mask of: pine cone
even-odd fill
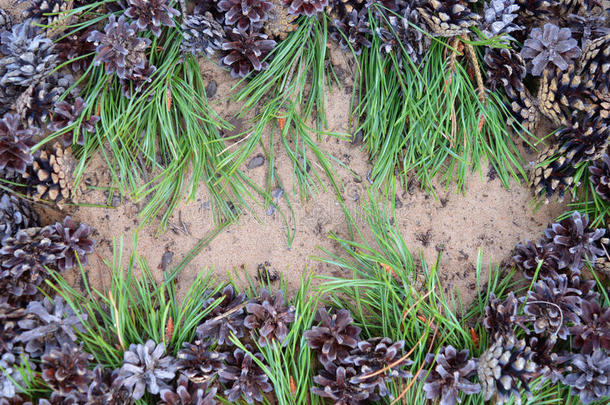
[[[35,198],[53,202],[61,209],[64,203],[77,200],[80,196],[82,191],[81,186],[76,187],[75,184],[76,179],[75,172],[78,162],[73,156],[70,148],[65,148],[57,142],[49,148],[37,151],[34,157],[34,162],[24,176],[28,186],[28,190],[27,194]]]
[[[532,64],[531,73],[535,76],[540,76],[549,63],[553,63],[559,70],[566,70],[569,66],[572,60],[580,56],[581,52],[576,40],[571,37],[571,32],[569,28],[561,28],[551,23],[546,23],[543,30],[539,28],[533,28],[528,38],[524,43],[521,54],[525,60],[532,59]]]
[[[415,65],[420,65],[423,61],[432,41],[431,38],[412,26],[422,26],[423,22],[418,10],[407,5],[402,10],[402,16],[397,16],[392,13],[385,13],[383,21],[388,25],[381,25],[375,29],[375,34],[381,39],[381,51],[386,54],[395,53],[402,64],[402,50],[403,48],[411,60]]]
[[[123,365],[120,370],[119,377],[123,378],[122,386],[130,390],[132,398],[136,401],[142,398],[146,391],[152,394],[158,394],[165,384],[174,378],[177,368],[174,358],[165,354],[165,345],[162,343],[157,344],[153,340],[149,340],[144,344],[131,344],[128,351],[124,351],[124,360]]]
[[[126,79],[121,79],[122,93],[124,97],[131,99],[136,94],[146,93],[149,89],[149,85],[153,79],[153,75],[157,70],[156,66],[152,66],[147,63],[144,68],[136,68],[128,75]],[[154,93],[154,89],[149,95],[149,101]]]
[[[224,362],[227,357],[227,353],[214,351],[210,350],[210,342],[205,340],[198,340],[193,344],[187,342],[183,343],[183,348],[177,353],[177,367],[183,374],[196,384],[202,384],[212,381],[216,375],[224,366]]]
[[[489,38],[495,37],[506,34],[510,35],[511,32],[521,30],[524,28],[514,23],[514,20],[518,17],[517,13],[520,8],[518,4],[514,4],[516,0],[491,0],[486,3],[483,12],[484,13],[483,20],[481,24],[481,30],[486,37]]]
[[[245,32],[249,30],[251,34],[255,31],[255,27],[268,19],[269,13],[274,5],[268,0],[220,0],[217,4],[218,9],[225,12],[225,24],[228,26],[234,26],[239,31]]]
[[[40,226],[40,218],[28,201],[17,197],[11,194],[0,192],[0,241],[5,237],[12,237],[20,230],[27,228]]]
[[[20,121],[20,117],[16,114],[6,113],[0,121],[0,170],[5,171],[13,171],[23,175],[27,166],[31,164],[33,160],[30,149],[35,143],[33,138],[38,132],[33,128],[23,128]]]
[[[224,38],[224,31],[221,25],[217,23],[209,11],[203,14],[190,15],[183,19],[181,28],[183,38],[180,47],[181,52],[184,54],[190,53],[196,55],[202,54],[211,58],[221,49]]]
[[[26,397],[19,395],[15,395],[13,398],[9,399],[0,397],[0,405],[33,405],[31,401],[27,400],[26,401]],[[39,402],[39,405],[43,405],[41,399],[41,402]]]
[[[244,336],[244,326],[245,312],[242,307],[245,299],[245,294],[236,295],[232,285],[227,285],[223,290],[206,301],[202,310],[205,311],[218,301],[208,314],[205,321],[197,329],[197,335],[199,339],[204,340],[209,338],[221,345],[231,345],[229,338],[230,334],[236,335],[234,337],[240,338]]]
[[[87,105],[80,96],[72,103],[64,101],[58,102],[55,106],[53,118],[49,128],[52,131],[60,131],[67,127],[71,126],[77,123]],[[79,130],[76,139],[76,144],[81,145],[85,145],[85,134],[95,132],[95,124],[99,121],[100,117],[93,115],[86,119],[83,118],[79,126]],[[74,139],[73,131],[68,131],[63,135],[62,140],[63,146],[68,147],[73,143]]]
[[[349,13],[353,11],[359,12],[363,10],[365,6],[365,0],[329,0],[328,6],[326,6],[325,11],[331,21],[337,20],[341,20],[345,21]]]
[[[468,3],[475,3],[477,0],[430,0],[420,4],[418,10],[427,24],[431,32],[438,36],[447,37],[451,37],[468,34],[470,28],[476,25],[480,19],[480,16],[472,12],[468,7]]]
[[[489,297],[488,304],[485,310],[485,317],[483,322],[486,330],[493,334],[498,333],[508,334],[512,333],[515,326],[519,326],[526,331],[530,330],[524,323],[531,320],[529,316],[517,315],[518,301],[513,292],[510,292],[504,302],[500,301],[492,291]]]
[[[157,38],[161,35],[161,26],[176,27],[173,18],[179,16],[180,12],[170,6],[170,0],[127,0],[128,6],[124,14],[133,19],[141,30],[146,30],[150,29]]]
[[[88,29],[83,31],[68,35],[64,37],[56,43],[55,50],[57,53],[59,61],[64,62],[72,61],[68,65],[73,72],[78,72],[86,70],[90,65],[94,58],[93,54],[96,49],[95,45],[87,40],[93,31],[93,29]]]
[[[81,320],[85,321],[87,318],[87,314],[75,314],[71,307],[58,295],[51,301],[46,297],[41,301],[31,301],[27,307],[27,312],[30,316],[18,322],[19,327],[25,330],[15,340],[26,343],[25,350],[34,358],[38,358],[54,349],[59,349],[65,345],[72,346],[76,342],[77,336],[75,331],[83,331]]]
[[[126,388],[122,386],[122,380],[119,376],[119,369],[111,370],[107,369],[98,364],[93,371],[92,379],[87,394],[87,398],[86,405],[129,405],[133,403],[130,393]]]
[[[386,385],[386,382],[399,378],[404,379],[412,377],[410,373],[402,368],[410,365],[414,363],[409,359],[405,359],[395,364],[403,355],[404,341],[393,342],[390,338],[383,338],[375,338],[359,342],[357,348],[351,351],[349,356],[345,360],[345,365],[353,365],[358,371],[358,376],[350,379],[350,383],[358,385],[364,390],[373,393],[377,387],[380,398],[390,395]],[[384,369],[390,365],[394,365],[382,373],[372,377],[362,378]]]
[[[18,367],[25,365],[20,355],[9,352],[4,353],[0,351],[0,369],[2,372],[0,376],[0,405],[3,398],[8,400],[15,398],[17,394],[18,388],[14,383],[23,386],[24,382]]]
[[[520,22],[527,26],[538,25],[538,22],[543,21],[551,12],[551,8],[556,7],[561,0],[517,0],[517,3],[520,7],[518,11]]]
[[[502,48],[487,48],[485,53],[484,60],[487,66],[487,86],[493,91],[497,90],[498,84],[502,85],[510,99],[514,100],[523,89],[523,79],[525,78],[526,70],[525,62],[521,56],[513,50]]]
[[[228,388],[224,392],[228,401],[233,402],[242,397],[249,403],[256,401],[262,402],[263,398],[261,393],[271,392],[273,387],[268,381],[268,377],[264,372],[253,360],[252,356],[240,349],[235,349],[233,353],[227,357],[227,366],[219,371],[220,382],[227,384]],[[254,352],[254,356],[261,361],[264,361],[262,354]],[[245,345],[247,350],[252,353],[251,346]]]
[[[186,376],[182,375],[178,379],[176,389],[170,388],[161,389],[160,393],[161,401],[158,405],[214,405],[218,402],[214,398],[218,389],[214,387],[208,390],[208,385],[193,384]]]
[[[475,359],[469,359],[469,350],[465,349],[459,352],[452,346],[449,345],[442,348],[440,352],[436,356],[430,353],[426,355],[425,362],[428,367],[436,362],[436,366],[432,369],[426,378],[423,388],[426,393],[426,398],[433,400],[440,397],[440,404],[445,405],[454,405],[459,402],[461,402],[458,396],[460,391],[464,392],[467,395],[478,394],[481,390],[481,386],[477,383],[472,383],[469,378],[474,374],[477,368],[477,364]]]
[[[66,12],[72,9],[73,1],[69,0],[27,0],[30,6],[22,13],[25,18],[32,18],[40,21],[41,24],[46,25],[52,24],[62,18]],[[24,2],[25,0],[18,0],[18,2]]]
[[[0,251],[1,264],[0,273],[0,290],[5,291],[17,297],[24,295],[33,295],[37,293],[36,287],[40,285],[47,274],[45,266],[54,266],[59,258],[63,245],[54,231],[51,227],[34,227],[18,231],[14,237],[7,237],[2,240],[2,247]]]
[[[605,229],[593,229],[589,228],[589,219],[587,215],[581,215],[579,212],[575,211],[572,216],[552,225],[545,232],[546,237],[555,245],[560,257],[559,267],[562,268],[568,267],[574,274],[579,274],[585,260],[594,263],[597,257],[605,254],[603,250],[596,246],[598,240],[603,237],[605,233]]]
[[[579,69],[585,75],[584,82],[592,83],[594,87],[606,93],[610,92],[610,34],[591,41],[584,47],[582,54],[578,62]]]
[[[27,87],[38,82],[51,73],[57,64],[57,55],[55,54],[53,42],[42,34],[33,20],[29,19],[22,23],[13,25],[12,30],[0,33],[0,50],[5,56],[0,59],[0,71],[4,73],[0,79],[0,86],[14,86]]]
[[[355,369],[351,367],[338,366],[332,362],[325,365],[323,370],[317,375],[312,380],[321,387],[314,386],[309,389],[314,394],[324,398],[328,398],[336,402],[334,404],[357,405],[365,404],[367,399],[371,396],[371,392],[363,387],[359,384],[354,384],[349,381],[358,376]]]
[[[502,404],[510,400],[512,395],[516,404],[521,404],[521,396],[518,386],[518,381],[528,394],[530,392],[528,384],[537,374],[537,365],[533,360],[534,354],[526,344],[525,340],[518,340],[514,334],[498,334],[488,349],[480,356],[478,367],[478,375],[485,401],[490,400],[495,394],[497,404]]]
[[[284,5],[288,8],[289,12],[294,15],[305,15],[311,17],[318,13],[323,11],[326,6],[327,8],[329,1],[327,0],[282,0]]]
[[[554,245],[543,239],[538,243],[534,243],[528,240],[523,244],[516,245],[516,254],[513,258],[513,262],[523,273],[527,279],[533,279],[537,272],[537,276],[543,280],[554,279],[558,276],[559,264],[558,266],[559,258],[557,253],[554,249]]]
[[[58,268],[62,271],[73,268],[79,262],[84,266],[87,262],[87,254],[92,253],[94,249],[95,241],[89,238],[91,231],[89,226],[83,223],[78,223],[72,220],[70,216],[66,216],[62,222],[56,222],[53,226],[62,244],[63,249],[60,253],[59,259],[57,263]]]
[[[534,330],[536,334],[546,334],[566,340],[569,335],[568,326],[568,322],[579,323],[579,319],[581,299],[580,291],[569,287],[567,275],[558,275],[555,280],[550,279],[538,281],[534,286],[533,291],[529,291],[527,297],[524,312],[533,318]]]
[[[29,85],[17,99],[14,104],[14,109],[28,125],[30,127],[43,127],[48,117],[60,96],[66,92],[74,83],[74,77],[70,74],[64,74],[57,71],[36,84]],[[75,87],[70,91],[70,95],[78,94],[80,90]]]
[[[246,305],[246,310],[249,315],[244,319],[244,326],[249,329],[254,336],[258,335],[258,342],[261,347],[265,346],[270,342],[276,341],[284,346],[289,331],[288,324],[295,322],[295,308],[284,304],[284,297],[282,289],[276,292],[275,296],[271,297],[269,291],[263,288],[261,290],[258,302],[251,302]]]
[[[263,27],[264,31],[270,38],[274,39],[283,40],[287,38],[288,34],[296,30],[298,26],[297,21],[298,17],[291,13],[289,8],[283,5],[281,0],[271,0],[273,7],[269,14],[268,20],[264,23]]]
[[[574,183],[573,175],[575,174],[576,170],[573,164],[564,156],[559,151],[557,146],[552,146],[545,152],[540,154],[537,160],[537,164],[531,174],[531,181],[534,188],[535,195],[539,197],[545,197],[547,202],[552,196],[557,196],[560,201],[563,201],[566,192]]]
[[[275,46],[276,41],[268,39],[267,35],[251,30],[248,32],[235,29],[226,32],[228,38],[222,45],[222,50],[225,51],[225,55],[220,61],[221,65],[230,68],[232,77],[244,77],[253,71],[258,72],[267,69],[268,63],[265,59]]]
[[[369,37],[373,34],[369,27],[368,14],[366,10],[359,12],[353,10],[340,20],[334,20],[334,25],[330,32],[331,38],[338,43],[343,51],[352,52],[356,55],[360,55],[363,48],[369,48],[371,44]]]
[[[10,15],[4,9],[0,8],[0,32],[5,31],[7,31],[11,29],[13,24],[12,23],[12,19]]]
[[[79,393],[72,393],[67,395],[63,395],[59,392],[52,392],[52,393],[49,399],[41,398],[37,405],[82,405],[86,399],[86,397]]]
[[[605,152],[600,159],[595,161],[589,168],[590,177],[589,178],[597,194],[605,201],[610,201],[610,156]]]
[[[580,322],[570,328],[570,332],[573,336],[573,345],[578,348],[580,353],[586,354],[590,354],[601,348],[610,353],[610,307],[601,307],[597,299],[592,299],[587,301],[583,300],[581,305]]]
[[[42,379],[55,391],[63,395],[68,395],[75,391],[81,393],[86,393],[92,378],[92,374],[89,368],[90,361],[93,360],[93,356],[82,351],[80,347],[66,344],[59,349],[52,350],[41,358]]]
[[[21,331],[21,330],[17,323],[26,317],[26,312],[21,302],[13,303],[9,301],[3,292],[4,299],[8,301],[4,302],[0,301],[0,355],[7,353],[18,353],[22,352],[20,345],[15,345],[15,338]]]
[[[527,339],[527,344],[531,349],[534,355],[533,355],[532,359],[537,365],[543,380],[549,380],[553,385],[563,381],[563,376],[566,368],[565,364],[571,357],[567,354],[562,354],[554,352],[553,350],[557,341],[556,337],[548,336],[543,337],[534,335]]]
[[[115,16],[111,15],[107,24],[104,29],[104,33],[98,31],[94,31],[87,37],[87,41],[92,42],[96,45],[96,55],[94,61],[94,65],[99,65],[104,62],[106,73],[109,74],[116,73],[120,79],[126,79],[132,74],[134,69],[139,68],[144,68],[147,60],[145,52],[150,44],[150,39],[137,37],[138,27],[136,22],[128,23],[122,15],[117,21]]]
[[[607,352],[601,349],[597,349],[593,353],[586,355],[580,354],[574,354],[572,358],[572,372],[565,377],[564,381],[568,386],[572,387],[573,392],[578,395],[584,404],[588,404],[594,401],[601,400],[610,396],[610,358]]]
[[[336,360],[343,362],[348,357],[350,349],[355,349],[360,341],[360,335],[361,329],[355,325],[351,325],[353,321],[348,310],[342,309],[331,315],[325,308],[320,308],[317,313],[316,321],[321,324],[303,333],[307,341],[307,345],[312,349],[319,351],[319,359],[322,364],[326,365]]]

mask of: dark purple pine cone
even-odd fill
[[[526,331],[530,329],[524,324],[532,319],[530,316],[518,315],[517,312],[519,301],[511,291],[504,302],[497,298],[492,291],[489,298],[487,307],[485,309],[484,326],[492,335],[498,332],[503,333],[512,333],[515,326],[519,326]]]
[[[33,128],[23,128],[19,115],[10,113],[6,113],[0,121],[0,171],[13,171],[23,175],[27,166],[32,164],[33,159],[30,149],[35,143],[33,138],[38,132]]]
[[[538,277],[544,280],[549,279],[554,279],[558,276],[559,262],[558,252],[553,249],[554,245],[545,240],[537,243],[527,240],[524,244],[518,244],[516,247],[516,254],[513,258],[513,262],[518,268],[522,270],[525,277],[531,280],[538,270]]]
[[[604,153],[601,159],[596,161],[590,166],[589,165],[590,180],[595,189],[596,193],[603,199],[610,202],[610,157],[608,154]]]
[[[565,377],[564,382],[573,389],[574,393],[578,395],[583,404],[588,404],[595,401],[606,399],[610,396],[610,357],[607,352],[601,349],[597,349],[592,353],[587,355],[579,354],[574,354],[571,360],[572,368],[572,372]]]
[[[330,315],[326,308],[320,308],[316,316],[316,321],[320,324],[311,328],[313,329],[304,332],[304,336],[307,340],[308,347],[319,352],[318,358],[323,365],[326,365],[337,360],[342,363],[349,355],[349,351],[356,348],[360,339],[361,328],[352,325],[353,321],[348,310],[341,309]]]
[[[553,336],[542,336],[534,335],[527,338],[527,344],[531,349],[534,354],[532,360],[538,365],[540,374],[544,380],[548,380],[553,384],[563,381],[563,377],[564,373],[567,368],[566,362],[571,359],[569,353],[558,353],[554,350],[557,339]]]
[[[206,317],[204,322],[197,327],[197,337],[202,340],[211,339],[221,345],[232,345],[229,339],[230,334],[236,335],[234,337],[240,338],[244,336],[244,323],[245,315],[244,306],[245,294],[241,294],[237,295],[232,285],[227,285],[223,290],[207,300],[202,309],[204,311],[219,301],[211,310]]]
[[[52,120],[48,127],[52,131],[59,131],[67,127],[75,124],[80,118],[87,105],[80,96],[72,103],[62,101],[56,103]],[[76,139],[76,144],[81,145],[85,144],[86,133],[91,133],[95,132],[95,124],[99,121],[100,117],[93,115],[87,119],[83,118],[80,124],[78,133]],[[62,142],[65,147],[70,146],[74,141],[74,136],[73,131],[67,131],[62,138]]]
[[[180,12],[170,6],[170,0],[127,0],[128,6],[124,14],[131,18],[136,22],[137,26],[140,30],[145,30],[150,29],[157,38],[161,35],[161,26],[176,27],[173,18],[179,16]]]
[[[250,404],[256,401],[262,402],[263,398],[262,393],[272,392],[273,386],[268,382],[268,377],[265,373],[254,361],[251,355],[240,349],[235,349],[233,353],[227,357],[227,366],[219,371],[220,382],[224,383],[228,388],[224,392],[228,401],[233,402],[243,397],[246,402]],[[254,356],[260,361],[264,361],[262,354],[254,352]],[[251,346],[245,345],[247,350],[252,353]]]
[[[568,279],[566,275],[559,275],[556,280],[541,280],[536,283],[533,290],[528,292],[527,298],[522,299],[527,302],[524,308],[524,312],[533,318],[534,333],[555,336],[565,340],[569,337],[568,323],[579,323],[580,306],[582,300],[580,291],[569,287]]]
[[[229,26],[236,26],[236,29],[240,31],[253,31],[254,26],[258,25],[268,19],[269,15],[269,11],[273,8],[273,3],[267,0],[219,0],[217,6],[221,11],[225,12],[225,24]]]
[[[251,71],[258,72],[265,70],[268,66],[268,62],[264,60],[276,45],[275,41],[267,38],[269,37],[265,34],[257,32],[251,29],[247,32],[235,29],[226,31],[227,39],[222,45],[222,50],[225,51],[225,55],[220,61],[220,65],[231,68],[231,75],[236,78],[247,76]]]
[[[70,269],[80,262],[83,265],[87,263],[87,255],[93,252],[95,243],[90,237],[91,230],[89,226],[83,223],[79,223],[72,220],[70,216],[66,216],[62,222],[56,222],[53,226],[59,238],[60,243],[63,245],[63,249],[59,252],[58,257],[57,264],[60,270],[65,270]]]
[[[37,405],[81,405],[85,403],[86,397],[80,394],[75,392],[67,395],[63,395],[59,392],[52,392],[50,398],[41,398]]]
[[[346,365],[354,366],[359,371],[358,376],[351,379],[350,382],[359,386],[372,393],[373,393],[377,387],[379,396],[384,397],[390,395],[385,382],[398,378],[405,379],[413,376],[403,368],[409,366],[413,363],[410,359],[405,359],[399,362],[403,354],[404,341],[393,342],[390,338],[385,337],[383,338],[375,338],[364,341],[360,341],[357,348],[351,351],[349,356],[345,360]],[[384,372],[372,377],[366,377],[390,366],[394,365]]]
[[[294,15],[305,15],[311,17],[318,13],[323,11],[326,6],[328,6],[328,0],[282,0],[285,7],[288,7],[289,12]]]
[[[86,405],[129,405],[133,403],[130,392],[122,386],[122,378],[119,378],[119,369],[111,370],[99,365],[93,370],[92,379],[87,394],[87,400]]]
[[[87,39],[94,29],[89,29],[65,36],[60,41],[55,44],[55,50],[57,53],[59,61],[64,62],[72,61],[68,65],[73,72],[78,72],[86,70],[90,65],[93,60],[96,48],[95,45],[87,40]]]
[[[593,299],[588,301],[582,301],[580,319],[580,323],[570,328],[570,333],[573,337],[573,345],[578,348],[580,353],[586,354],[590,354],[597,349],[601,348],[610,353],[610,307],[601,307],[597,299]]]
[[[285,305],[283,291],[279,289],[273,297],[270,295],[269,291],[262,288],[258,302],[251,302],[246,305],[246,310],[249,314],[244,321],[244,326],[252,331],[254,336],[258,335],[258,342],[261,347],[265,346],[270,342],[276,341],[281,344],[285,344],[289,329],[288,325],[295,321],[295,310],[294,306]]]
[[[169,387],[161,389],[160,395],[161,400],[157,405],[214,405],[218,402],[214,399],[218,388],[214,388],[208,389],[208,384],[195,384],[184,375],[179,376],[175,389]]]
[[[111,15],[108,22],[104,28],[104,32],[94,31],[87,37],[87,41],[92,42],[96,45],[96,56],[94,60],[94,65],[99,65],[103,63],[107,74],[116,73],[120,79],[126,79],[133,73],[134,69],[140,68],[144,68],[147,60],[145,52],[151,43],[150,39],[137,37],[138,28],[136,22],[130,23],[126,21],[125,16],[121,16],[117,21],[115,16]]]
[[[65,344],[59,349],[54,349],[42,356],[41,361],[42,378],[53,390],[65,396],[74,393],[86,394],[92,379],[92,373],[89,369],[90,360],[93,360],[93,356],[87,353],[83,352],[79,346]]]
[[[357,56],[361,53],[363,48],[369,48],[371,45],[370,37],[372,32],[369,26],[368,17],[368,10],[364,10],[360,13],[354,10],[348,13],[344,19],[340,20],[334,20],[334,29],[331,30],[331,38],[338,43],[341,49],[347,52],[354,52]]]
[[[595,229],[589,228],[589,219],[587,215],[581,215],[579,212],[575,211],[572,216],[552,225],[545,232],[546,237],[556,246],[556,249],[560,256],[559,267],[561,268],[568,267],[574,274],[579,275],[585,260],[594,263],[597,257],[605,255],[605,252],[597,246],[598,241],[605,235],[605,229]]]
[[[5,237],[2,241],[0,252],[1,263],[0,272],[0,285],[3,290],[17,297],[24,295],[34,295],[37,291],[36,287],[40,285],[47,274],[46,266],[55,266],[61,256],[61,251],[65,246],[52,227],[48,226],[43,228],[34,227],[21,230],[12,237]]]
[[[484,60],[487,67],[487,85],[493,91],[501,85],[506,91],[509,97],[523,90],[523,80],[526,74],[526,67],[525,62],[520,54],[511,49],[503,48],[487,48],[485,53]]]
[[[350,382],[353,378],[358,377],[356,370],[352,367],[337,366],[332,361],[324,366],[320,373],[313,378],[314,382],[319,385],[310,388],[312,393],[321,397],[331,399],[335,404],[348,405],[364,405],[371,395],[371,391],[363,387],[359,384],[354,384]]]
[[[153,79],[153,75],[157,70],[156,66],[152,66],[147,63],[144,68],[135,68],[126,79],[121,79],[121,88],[123,96],[130,99],[135,95],[147,91]],[[148,96],[150,100],[155,92],[152,91]]]
[[[187,342],[183,343],[183,348],[177,353],[177,361],[178,370],[192,381],[198,384],[206,383],[213,380],[216,375],[224,366],[224,362],[227,357],[227,353],[210,350],[210,342],[207,340],[198,340],[193,344]]]
[[[57,295],[52,302],[46,297],[41,301],[33,301],[28,304],[27,311],[29,316],[18,322],[19,327],[25,330],[15,340],[26,343],[25,349],[32,357],[36,358],[55,349],[59,349],[65,345],[73,346],[77,339],[76,331],[83,331],[83,326],[81,320],[87,320],[87,314],[75,314],[71,307],[65,302],[61,296]]]
[[[478,394],[481,390],[481,386],[477,383],[473,383],[470,379],[475,373],[477,369],[477,364],[476,359],[469,359],[469,350],[465,349],[459,352],[452,346],[449,345],[442,348],[438,355],[430,353],[426,355],[426,365],[429,366],[436,362],[435,368],[434,366],[426,378],[424,373],[421,378],[425,377],[425,383],[423,388],[426,393],[426,398],[433,400],[440,397],[440,403],[443,405],[454,405],[459,402],[461,402],[458,395],[460,391],[468,395]]]

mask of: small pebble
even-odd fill
[[[265,160],[262,154],[258,154],[250,160],[246,167],[249,169],[253,169],[259,167],[263,165]]]
[[[213,80],[209,82],[205,89],[206,95],[208,99],[212,99],[216,94],[217,90],[217,83]]]

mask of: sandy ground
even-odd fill
[[[413,254],[423,253],[428,263],[436,260],[438,253],[442,252],[440,275],[446,292],[458,291],[467,305],[474,297],[475,268],[478,252],[482,249],[484,263],[499,263],[509,258],[516,243],[528,238],[538,238],[549,222],[563,211],[557,204],[544,205],[534,213],[531,191],[515,184],[507,191],[499,180],[480,173],[474,173],[467,178],[465,194],[457,193],[454,186],[447,190],[440,187],[436,198],[416,187],[397,193],[397,224]],[[303,271],[311,271],[318,275],[345,276],[338,267],[321,263],[311,257],[322,255],[322,248],[338,254],[345,253],[327,237],[332,232],[343,237],[348,237],[346,218],[332,192],[322,192],[309,201],[301,201],[293,192],[291,165],[282,147],[275,149],[278,173],[294,208],[296,233],[292,246],[288,246],[286,223],[278,211],[269,216],[262,207],[246,213],[235,223],[222,232],[189,263],[179,276],[180,287],[188,287],[200,271],[210,268],[219,279],[226,279],[228,273],[247,271],[254,278],[262,265],[272,273],[282,274],[291,289],[297,288]],[[137,251],[159,279],[163,269],[170,269],[179,262],[197,242],[215,229],[206,188],[202,185],[194,202],[181,204],[175,211],[167,231],[157,237],[154,223],[139,230]],[[80,207],[72,212],[73,218],[89,223],[94,229],[98,246],[87,268],[90,280],[96,286],[106,288],[111,274],[101,260],[110,258],[113,238],[123,237],[127,252],[131,250],[131,241],[138,228],[138,205],[128,202],[121,205],[117,199],[117,207],[112,209]],[[371,167],[362,148],[330,136],[320,142],[323,149],[339,159],[363,180]],[[239,108],[218,96],[226,93],[233,83],[228,74],[211,63],[204,63],[201,68],[207,80],[215,80],[218,85],[218,95],[211,100],[214,108],[228,121]],[[367,197],[368,182],[359,180],[348,170],[338,168],[336,174],[342,184],[343,196],[351,212],[359,216],[361,204]],[[348,132],[349,96],[339,89],[327,95],[326,104],[330,132]],[[262,186],[265,180],[267,162],[262,166],[248,170],[246,160],[243,170]],[[107,169],[101,161],[92,163],[91,172],[96,172],[99,178],[109,178]],[[86,194],[84,202],[101,204],[106,196],[97,192]],[[287,200],[283,196],[279,207],[288,213]],[[364,223],[359,221],[366,238],[368,233]],[[263,151],[256,150],[252,157]]]
[[[446,292],[458,291],[467,305],[474,297],[475,266],[479,249],[483,251],[484,263],[499,263],[509,258],[516,243],[526,239],[537,239],[546,226],[564,209],[558,204],[544,205],[534,213],[531,190],[514,184],[507,191],[498,180],[476,172],[466,180],[465,194],[458,194],[453,187],[446,191],[440,187],[437,199],[416,187],[397,193],[397,224],[412,252],[416,254],[421,250],[426,260],[432,263],[442,250],[441,279]],[[200,271],[210,268],[219,279],[226,279],[228,273],[247,271],[253,278],[261,265],[284,276],[290,289],[297,288],[304,270],[320,275],[342,276],[340,268],[320,263],[311,257],[322,255],[321,248],[340,254],[345,254],[327,238],[331,232],[347,238],[347,226],[344,214],[332,192],[322,192],[309,201],[301,201],[293,193],[292,169],[284,149],[278,146],[275,151],[277,169],[294,209],[296,234],[291,247],[287,244],[286,224],[278,211],[269,216],[261,206],[254,213],[246,212],[237,222],[223,231],[189,263],[179,276],[180,288],[187,288]],[[168,230],[157,237],[154,223],[139,230],[137,252],[146,261],[159,280],[163,269],[169,270],[181,260],[196,243],[215,229],[209,205],[210,197],[202,184],[194,201],[181,204],[175,211]],[[107,288],[110,277],[109,268],[102,262],[111,258],[112,239],[123,237],[129,254],[134,234],[139,228],[138,204],[117,201],[115,209],[82,207],[63,212],[47,212],[46,221],[51,222],[68,213],[93,227],[97,246],[86,268],[91,283],[98,288]],[[206,82],[215,81],[218,86],[217,94],[211,101],[214,109],[229,122],[240,107],[226,99],[234,82],[229,75],[213,63],[202,61],[201,68]],[[363,180],[371,167],[363,148],[328,136],[320,142],[323,149],[342,161]],[[349,97],[343,89],[327,94],[326,111],[330,131],[348,133]],[[368,181],[358,181],[350,171],[338,167],[336,175],[342,184],[343,196],[351,212],[357,214],[367,194]],[[243,168],[246,174],[263,186],[265,179],[267,162],[262,166],[251,169]],[[101,160],[94,160],[90,171],[96,173],[99,179],[109,179],[108,170]],[[103,204],[106,198],[100,191],[85,194],[83,202]],[[12,1],[0,0],[0,6],[15,12]],[[333,52],[332,62],[342,64],[342,57]],[[287,212],[286,198],[282,197],[280,208]],[[78,285],[77,273],[73,272],[70,276]]]

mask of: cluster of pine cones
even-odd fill
[[[122,366],[113,370],[95,363],[93,356],[85,352],[78,342],[78,332],[83,330],[82,322],[87,320],[87,314],[75,313],[60,296],[31,302],[24,308],[13,305],[12,301],[0,301],[0,318],[2,322],[0,332],[0,366],[7,371],[0,379],[0,404],[25,404],[26,400],[15,383],[23,382],[19,371],[29,359],[39,359],[40,376],[51,392],[49,399],[40,399],[39,405],[69,404],[78,405],[127,405],[135,403],[146,395],[157,397],[159,405],[215,405],[219,384],[225,387],[223,397],[232,402],[242,399],[249,403],[263,401],[263,394],[272,391],[272,385],[258,362],[264,362],[263,355],[253,350],[253,340],[262,347],[275,342],[280,345],[284,343],[296,316],[294,307],[286,304],[283,293],[280,289],[273,295],[263,287],[256,299],[247,300],[245,294],[238,294],[230,285],[208,298],[201,309],[206,315],[196,329],[196,339],[191,343],[184,343],[175,356],[164,344],[149,339],[144,343],[132,344],[125,350]],[[247,351],[234,346],[231,335],[240,339]]]
[[[548,148],[541,153],[531,175],[536,195],[547,200],[553,196],[563,199],[565,194],[574,184],[574,175],[582,162],[590,162],[591,180],[598,193],[607,200],[609,196],[605,194],[604,185],[608,169],[604,162],[610,129],[610,10],[603,0],[553,0],[535,1],[513,0],[492,0],[484,18],[493,15],[511,27],[503,38],[510,48],[488,48],[484,57],[487,67],[487,86],[493,89],[503,88],[509,100],[509,106],[518,122],[527,130],[534,133],[543,119],[550,124],[551,130],[558,129],[548,140]]]
[[[342,309],[330,311],[324,308],[319,308],[314,321],[318,324],[304,333],[309,347],[318,353],[318,359],[322,367],[313,380],[316,385],[310,389],[313,394],[330,399],[337,404],[360,404],[379,400],[383,397],[392,397],[386,382],[396,379],[405,379],[413,376],[404,368],[414,363],[403,355],[404,341],[394,342],[386,337],[381,337],[362,340],[360,336],[361,329],[353,324],[353,320],[348,310]]]

